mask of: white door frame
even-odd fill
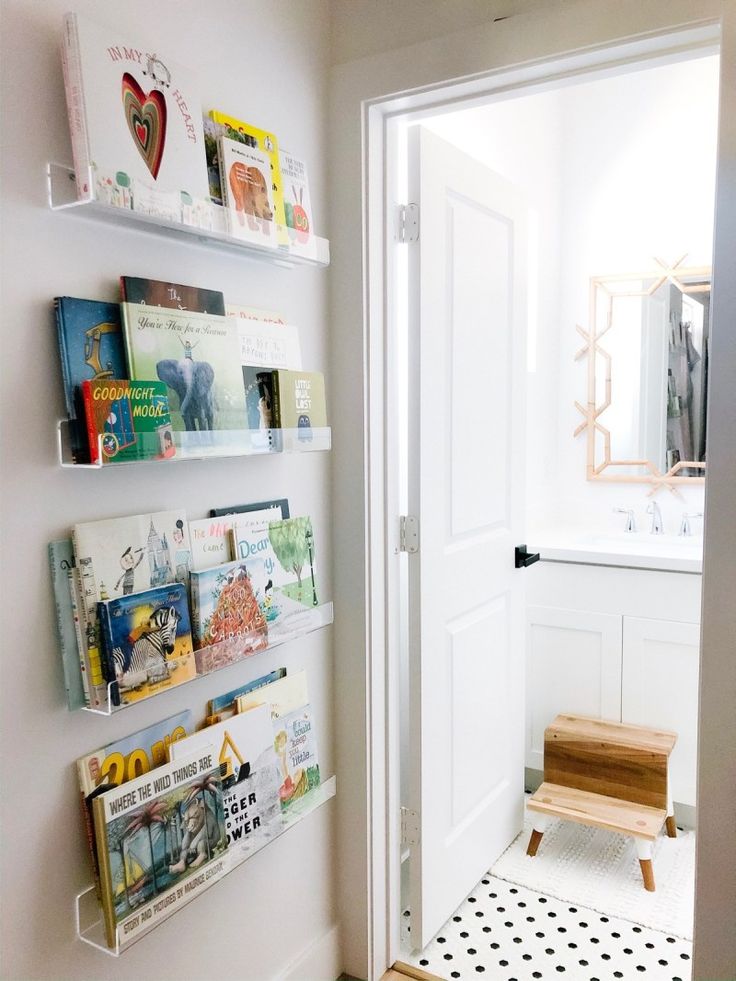
[[[393,153],[400,119],[416,119],[504,96],[508,91],[555,83],[583,72],[615,70],[628,63],[646,61],[648,66],[718,42],[722,3],[708,0],[698,5],[668,1],[666,12],[661,5],[649,23],[642,7],[619,0],[614,5],[586,0],[585,8],[598,8],[604,23],[585,46],[559,44],[561,38],[576,38],[575,10],[549,14],[559,20],[551,41],[540,34],[517,45],[519,57],[511,63],[479,49],[460,51],[454,45],[443,60],[435,44],[435,62],[418,68],[402,61],[407,52],[397,52],[338,70],[349,82],[337,98],[332,123],[353,123],[349,112],[361,109],[360,154],[354,137],[346,137],[343,158],[352,168],[360,160],[363,176],[362,218],[364,441],[356,452],[363,475],[365,535],[365,620],[337,630],[337,651],[356,641],[363,626],[365,686],[366,836],[364,847],[355,842],[366,858],[367,920],[365,924],[365,966],[360,976],[376,981],[399,955],[400,850],[399,787],[398,551],[397,440],[392,428],[397,370],[393,340],[394,250],[399,247],[394,240],[396,169]],[[354,281],[335,287],[336,325],[341,323],[341,288],[354,312],[358,285]],[[342,855],[355,858],[354,826],[339,829]],[[333,246],[345,241],[348,255],[354,248],[355,226],[332,231]],[[352,744],[338,714],[339,739],[345,738],[346,753],[360,751],[360,736]],[[352,875],[349,891],[342,883],[341,907],[361,888]],[[346,968],[356,973],[363,937],[358,937],[353,961],[348,953]],[[341,216],[356,215],[355,202],[350,200]],[[344,594],[354,603],[358,596],[347,583]],[[638,29],[626,34],[626,12]],[[495,62],[504,66],[488,72],[479,66]],[[340,565],[336,562],[336,596],[340,593]],[[375,96],[388,88],[399,95]],[[347,180],[344,187],[355,192],[355,183]],[[340,259],[332,262],[339,279]],[[336,523],[339,536],[342,515],[338,512]],[[563,57],[552,54],[564,50],[573,52]],[[356,263],[347,271],[355,277]]]

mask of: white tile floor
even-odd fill
[[[692,943],[567,903],[493,877],[489,874],[484,878],[451,918],[421,953],[410,953],[410,917],[407,910],[402,918],[403,959],[445,979],[470,979],[483,975],[491,981],[523,981],[566,977],[573,981],[612,981],[616,979],[644,978],[650,981],[690,981]]]

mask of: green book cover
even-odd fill
[[[275,426],[282,429],[321,428],[327,426],[324,378],[321,373],[279,369],[273,371],[273,399]]]
[[[175,450],[166,385],[162,382],[145,381],[141,382],[111,379],[93,379],[82,382],[82,395],[84,403],[91,462],[113,462],[170,457],[175,455]]]
[[[193,311],[149,306],[124,302],[121,306],[130,374],[134,380],[160,380],[167,385],[172,426],[176,431],[205,432],[220,430],[243,430],[247,427],[245,399],[237,324],[225,317]]]

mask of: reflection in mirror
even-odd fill
[[[595,277],[591,282],[590,332],[577,328],[587,343],[577,354],[588,357],[588,404],[575,403],[585,419],[575,433],[588,432],[588,479],[643,481],[654,485],[654,489],[695,479],[703,480],[706,454],[706,419],[709,343],[710,268],[683,268],[680,261],[671,268],[662,263],[659,272]]]

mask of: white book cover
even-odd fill
[[[75,524],[73,534],[76,562],[80,574],[86,612],[92,620],[96,619],[96,602],[129,595],[176,581],[188,584],[191,556],[191,550],[185,510],[174,510]]]
[[[248,307],[226,304],[226,315],[236,322],[240,346],[241,365],[246,366],[302,370],[302,361],[298,328],[281,320],[274,319],[276,315],[265,311],[257,311]]]
[[[314,230],[312,209],[306,165],[304,161],[281,148],[280,159],[286,221],[287,226],[295,231],[298,238],[306,239]]]
[[[143,211],[182,221],[182,205],[199,199],[209,204],[209,196],[199,90],[196,76],[170,59],[164,47],[143,38],[128,38],[116,27],[108,27],[71,12],[64,19],[63,52],[64,72],[78,190],[81,196],[93,195],[108,204]]]
[[[244,713],[231,716],[222,722],[204,728],[170,745],[170,760],[174,762],[213,745],[215,760],[219,763],[223,788],[223,801],[228,849],[236,848],[247,854],[255,850],[281,828],[281,809],[279,797],[279,771],[274,745],[274,731],[268,705],[262,704]]]
[[[301,671],[277,680],[244,695],[237,697],[237,704],[238,712],[247,712],[257,706],[267,706],[270,711],[270,718],[274,721],[308,704],[309,700],[308,695],[306,671]]]
[[[232,531],[236,522],[240,521],[251,527],[267,527],[270,520],[274,519],[274,509],[270,508],[240,514],[226,515],[188,521],[191,546],[191,571],[200,571],[211,568],[235,559]]]
[[[229,230],[231,235],[266,247],[277,247],[274,223],[274,207],[270,161],[267,153],[221,135],[219,142],[219,162],[223,200],[229,216]]]

